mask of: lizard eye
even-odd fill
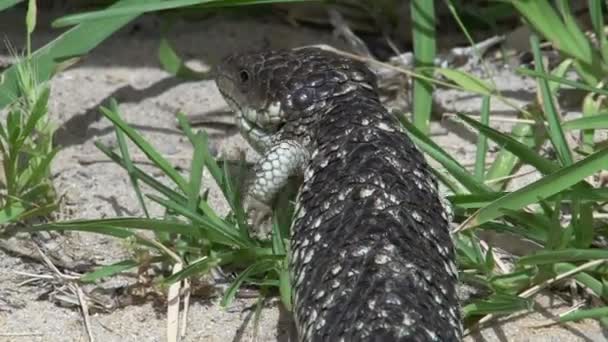
[[[248,71],[244,69],[243,69],[239,72],[239,76],[241,83],[247,83],[249,80],[250,76]]]

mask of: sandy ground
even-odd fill
[[[256,157],[238,134],[229,115],[218,115],[217,111],[227,109],[212,81],[184,82],[174,78],[160,68],[156,57],[160,26],[154,18],[146,18],[127,27],[106,41],[76,66],[56,76],[51,83],[50,115],[58,126],[57,141],[62,148],[52,167],[56,188],[64,197],[61,216],[68,219],[143,215],[125,172],[105,158],[92,143],[96,140],[115,146],[115,135],[109,122],[100,116],[98,108],[113,98],[117,99],[125,119],[135,127],[165,156],[178,166],[187,170],[193,149],[177,128],[175,114],[180,110],[193,118],[206,121],[214,154],[232,156],[239,147],[245,149],[249,160]],[[87,341],[87,335],[78,308],[58,306],[49,296],[50,287],[42,282],[20,285],[28,277],[15,273],[51,274],[47,266],[0,250],[0,341]],[[273,18],[243,19],[213,17],[204,21],[178,24],[171,30],[170,39],[180,54],[199,69],[206,70],[222,56],[237,49],[259,47],[290,47],[323,42],[339,47],[344,46],[328,32],[289,26]],[[545,309],[499,321],[483,331],[469,336],[467,341],[606,341],[604,333],[594,321],[559,326],[549,325],[548,315],[565,311],[569,306],[557,298],[540,297]],[[193,298],[185,341],[252,341],[252,300],[240,299],[226,309],[219,307],[218,299]],[[107,313],[94,313],[91,317],[92,332],[97,341],[165,341],[166,307],[149,300]],[[68,263],[83,264],[91,262],[106,264],[120,260],[129,254],[123,242],[90,234],[68,234],[52,237],[40,233],[35,239],[43,242],[48,254],[58,252]],[[474,161],[472,134],[452,123],[433,123],[434,139],[463,163]],[[284,313],[275,300],[269,302],[262,313],[258,335],[259,341],[288,341],[291,324],[289,315]],[[507,68],[497,67],[495,79],[499,88],[520,103],[533,97],[533,83],[518,78]],[[445,90],[439,92],[438,102],[449,111],[478,112],[480,98],[466,94]],[[22,46],[23,12],[7,11],[0,14],[0,33],[18,47]],[[35,35],[35,45],[40,46],[58,34],[43,23]],[[114,279],[104,286],[123,287],[134,279],[126,277]],[[216,191],[212,191],[211,206],[226,211]],[[502,116],[513,114],[511,109],[495,104],[492,110]],[[17,239],[27,253],[31,237]],[[11,60],[7,50],[0,49],[0,62]],[[152,215],[162,215],[160,208],[152,206]],[[207,177],[204,184],[215,189]],[[142,156],[135,155],[135,160],[143,160]]]

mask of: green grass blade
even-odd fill
[[[476,154],[474,174],[478,180],[483,181],[485,174],[485,164],[487,151],[488,147],[487,138],[485,135],[479,135],[477,142]],[[488,96],[484,96],[482,101],[481,116],[481,124],[487,126],[489,125],[490,101],[491,98]]]
[[[264,289],[263,285],[256,302],[253,321],[253,329],[254,329],[252,338],[254,341],[258,341],[257,335],[258,337],[261,316],[267,296],[266,292],[267,292],[265,288]]]
[[[2,153],[4,154],[7,149],[4,145],[9,140],[7,131],[1,121],[0,124],[0,141],[2,144],[0,145],[2,148]]]
[[[41,205],[34,207],[30,208],[26,212],[22,213],[18,219],[20,221],[27,220],[33,218],[38,218],[50,215],[50,214],[58,209],[58,203],[50,203],[48,204]]]
[[[578,188],[574,189],[570,192],[563,192],[564,199],[577,199],[581,201],[596,202],[603,202],[608,201],[608,188]]]
[[[489,221],[502,216],[504,209],[518,210],[532,203],[543,200],[568,188],[583,180],[585,178],[601,169],[605,168],[608,163],[608,147],[593,154],[578,162],[551,174],[495,201],[483,208],[473,215],[467,226],[475,226]]]
[[[200,199],[200,193],[202,181],[203,165],[203,154],[202,150],[207,147],[204,144],[204,137],[200,134],[196,134],[194,139],[193,159],[192,159],[190,175],[189,185],[188,200],[188,206],[190,210],[195,211],[198,206],[198,203]]]
[[[568,71],[573,63],[573,59],[566,59],[560,63],[555,69],[551,71],[551,75],[552,75],[556,77],[563,78],[564,76]],[[552,80],[550,83],[549,81],[549,86],[551,93],[553,96],[557,96],[559,94],[557,93],[560,88],[562,84],[558,82],[553,82]]]
[[[507,314],[523,310],[530,310],[532,307],[532,302],[526,299],[514,295],[500,294],[495,294],[484,300],[476,301],[464,307],[463,312],[465,317],[469,317],[475,315],[500,314]]]
[[[234,212],[237,210],[234,206],[234,195],[231,193],[229,184],[230,180],[225,177],[221,169],[215,160],[211,155],[208,148],[208,141],[206,133],[203,130],[195,134],[183,113],[178,113],[178,121],[184,132],[195,147],[197,146],[196,159],[200,158],[222,191],[226,199]],[[199,201],[198,206],[203,212],[206,217],[218,227],[222,229],[232,231],[233,229],[229,228],[222,219],[218,217],[214,210],[209,207],[208,203],[204,201]],[[246,229],[239,229],[238,231],[244,240],[249,239]],[[202,163],[200,171],[202,176]],[[194,212],[190,208],[189,212]],[[200,184],[199,187],[199,193],[200,191]]]
[[[159,232],[165,232],[190,236],[199,237],[199,233],[189,224],[180,223],[157,219],[139,218],[114,218],[112,219],[84,220],[77,220],[52,223],[38,224],[26,227],[20,228],[21,231],[65,230],[77,230],[97,232],[103,234],[111,229],[115,229],[115,231],[124,231],[128,233],[125,237],[133,235],[128,229],[132,229],[147,230]]]
[[[602,0],[589,0],[589,12],[593,28],[597,38],[598,38],[598,41],[600,53],[603,59],[604,63],[608,63],[608,40],[604,32],[603,8],[602,4]]]
[[[24,206],[19,202],[12,202],[0,209],[0,224],[4,224],[15,221],[26,211]]]
[[[472,193],[480,193],[493,192],[490,188],[479,182],[451,156],[403,117],[399,117],[401,123],[405,128],[416,145],[422,149],[423,151],[443,165],[454,178],[463,185]]]
[[[485,96],[491,96],[496,93],[495,89],[487,83],[471,74],[458,70],[442,68],[435,68],[434,70],[458,85],[465,90]]]
[[[560,322],[567,322],[585,319],[597,319],[604,318],[608,316],[608,306],[604,306],[604,307],[588,309],[580,309],[562,316],[559,319]]]
[[[547,251],[541,251],[531,255],[521,257],[518,261],[519,264],[535,264],[533,265],[552,264],[562,262],[586,261],[598,259],[608,259],[608,250],[600,249],[561,249],[563,250]]]
[[[289,238],[289,227],[285,227],[281,225],[288,225],[287,221],[279,217],[282,213],[275,211],[273,218],[273,224],[272,229],[273,229],[271,237],[272,241],[273,251],[278,254],[286,254],[287,250],[287,246]],[[286,211],[285,209],[281,211]]]
[[[522,270],[513,272],[507,274],[503,274],[492,277],[490,281],[494,289],[504,293],[513,294],[513,295],[518,293],[531,285],[533,279],[536,274],[536,270],[532,268]]]
[[[188,193],[188,184],[184,178],[176,171],[174,167],[155,150],[137,131],[132,128],[117,114],[101,106],[101,111],[104,115],[107,118],[118,128],[126,134],[150,160],[166,174],[184,193]]]
[[[257,0],[253,1],[231,0],[167,0],[163,1],[159,0],[149,0],[145,2],[137,1],[131,5],[122,7],[64,16],[58,19],[53,22],[53,27],[59,27],[68,26],[85,22],[116,17],[137,15],[149,12],[167,10],[190,6],[213,3],[217,6],[234,6],[271,3],[280,2],[293,2],[312,1],[310,0]]]
[[[134,164],[131,159],[130,156],[126,140],[123,133],[120,129],[115,129],[117,140],[123,161],[124,161],[125,168],[128,174],[133,188],[135,192],[141,207],[146,217],[149,217],[149,213],[146,206],[141,190],[138,184],[138,180],[134,172]],[[118,109],[118,105],[114,99],[112,99],[110,104],[111,110],[115,115],[120,116]]]
[[[194,275],[203,274],[209,271],[211,268],[228,264],[237,263],[240,261],[250,260],[256,257],[255,251],[245,250],[238,251],[234,251],[218,253],[208,257],[204,257],[188,265],[178,272],[166,278],[163,282],[165,285],[177,282]],[[260,253],[259,256],[264,256],[273,257],[272,254],[264,253]]]
[[[497,191],[505,188],[510,179],[505,177],[513,174],[517,167],[522,161],[517,155],[511,152],[501,144],[501,148],[489,168],[485,176],[486,182],[489,182],[491,188]],[[541,140],[541,137],[535,136],[533,128],[535,126],[525,123],[518,123],[513,126],[509,137],[522,144],[518,146],[522,148],[527,146],[530,151],[535,152],[537,143],[536,140]],[[500,137],[506,136],[496,130],[490,133],[498,132]],[[536,159],[536,156],[542,158],[541,156],[532,154],[530,156]],[[481,134],[485,136],[486,134]]]
[[[483,53],[478,47],[473,38],[471,34],[464,23],[459,12],[465,13],[460,10],[460,7],[464,7],[463,4],[459,4],[459,9],[458,11],[451,0],[446,0],[445,2],[452,16],[457,23],[461,31],[465,36],[470,46],[473,48],[474,56],[481,61],[482,66],[486,75],[489,75],[489,80],[492,85],[492,88],[495,89],[496,85],[492,76],[493,73],[490,69],[488,64],[483,58]],[[494,23],[489,25],[492,26],[494,30],[497,30],[497,25]],[[488,18],[484,18],[486,22],[490,21],[492,20]],[[478,13],[480,16],[483,11],[479,11]],[[491,5],[487,7],[493,7]],[[480,5],[475,7],[481,7]]]
[[[540,245],[542,245],[547,241],[548,237],[546,230],[536,224],[541,219],[534,218],[537,220],[531,221],[525,221],[526,217],[522,215],[516,215],[518,212],[509,213],[509,220],[515,223],[522,222],[525,222],[519,225],[513,224],[506,224],[495,222],[487,222],[481,225],[480,224],[480,229],[489,230],[501,233],[510,233],[516,236],[535,242]]]
[[[457,114],[459,118],[476,129],[481,133],[489,138],[503,148],[514,154],[523,161],[531,165],[544,174],[552,173],[558,170],[559,166],[551,161],[543,157],[538,154],[528,146],[488,126],[486,126],[462,114]]]
[[[600,96],[596,96],[593,94],[587,94],[583,100],[582,111],[583,118],[592,118],[598,115],[605,107],[605,102],[604,97]],[[581,135],[581,142],[579,145],[579,149],[587,152],[591,152],[594,150],[595,136],[595,129],[601,128],[601,121],[597,119],[598,126],[588,129],[582,130]]]
[[[200,143],[201,145],[200,152],[206,168],[221,190],[225,198],[230,206],[233,213],[237,213],[237,217],[240,231],[242,236],[246,238],[247,232],[247,228],[242,207],[230,180],[225,173],[226,170],[222,170],[215,159],[211,154],[208,148],[208,139],[205,132],[200,132],[202,138]],[[178,121],[183,130],[188,137],[190,141],[194,144],[195,135],[186,117],[182,113],[178,113]],[[206,213],[212,216],[216,216],[210,209],[206,208],[204,203],[200,203],[203,205],[202,209],[206,210]]]
[[[572,222],[575,238],[575,247],[580,248],[588,248],[591,244],[594,238],[595,230],[593,224],[593,203],[580,203],[580,208],[577,219]]]
[[[215,225],[214,226],[219,228],[225,231],[230,231],[230,232],[234,231],[240,234],[239,230],[227,224],[224,220],[219,217],[206,201],[201,201],[198,203],[198,207],[203,213],[205,218],[206,218]],[[247,236],[241,235],[241,237],[247,240]]]
[[[601,60],[596,50],[593,49],[588,38],[579,26],[573,13],[570,7],[569,0],[556,0],[556,3],[561,14],[565,25],[573,40],[578,46],[581,51],[580,53],[585,55],[587,59],[585,60],[574,60],[574,66],[581,77],[589,84],[596,85],[601,79],[600,73],[602,72]],[[554,43],[559,46],[562,43],[559,41]]]
[[[569,4],[569,0],[555,0],[563,20],[565,27],[569,32],[573,42],[577,44],[581,54],[584,54],[587,58],[586,64],[592,64],[592,49],[587,37],[584,33],[580,28],[574,17],[571,9]],[[561,40],[557,42],[564,41]]]
[[[145,2],[139,1],[135,1],[130,5],[113,8],[69,15],[59,18],[52,23],[52,26],[56,28],[93,21],[124,16],[137,16],[144,13],[149,12],[173,9],[181,7],[196,5],[214,1],[216,0],[174,0],[172,1],[150,0]]]
[[[431,170],[437,179],[442,183],[449,189],[449,193],[462,194],[469,193],[469,190],[455,179],[456,178],[452,177],[446,169],[432,168]]]
[[[196,6],[196,8],[202,8],[206,9],[228,7],[233,7],[253,5],[260,5],[278,3],[287,3],[310,2],[314,2],[325,1],[323,0],[219,0],[211,2]]]
[[[271,270],[275,267],[276,261],[274,260],[261,260],[251,265],[239,274],[226,291],[220,303],[224,307],[230,305],[233,301],[235,297],[236,293],[243,283],[248,277],[256,275],[261,273],[265,273]]]
[[[129,259],[114,263],[110,265],[104,266],[99,267],[94,271],[86,273],[78,279],[81,281],[84,282],[94,282],[103,278],[106,278],[136,267],[140,266],[141,262],[136,260]],[[162,257],[155,257],[150,260],[150,262],[160,262],[166,259]]]
[[[483,272],[484,255],[482,254],[478,238],[469,232],[464,232],[461,234],[456,235],[455,241],[455,246],[458,253],[458,257],[462,259],[459,263],[464,265],[466,269],[467,268],[473,268]]]
[[[63,224],[55,224],[37,225],[25,227],[20,227],[18,231],[26,232],[49,231],[75,231],[95,233],[114,237],[124,239],[134,236],[133,232],[127,229],[108,226],[102,224],[98,225],[71,225],[61,223]]]
[[[562,165],[567,166],[573,163],[572,155],[562,130],[560,116],[555,105],[553,96],[548,83],[545,79],[539,78],[538,82],[543,101],[542,102],[546,119],[549,124],[549,136],[560,160]],[[530,38],[535,64],[536,71],[540,72],[544,72],[543,62],[540,50],[540,42],[538,37],[533,34]]]
[[[187,234],[198,233],[191,230],[193,229],[184,230],[179,227],[171,227],[161,226],[164,222],[160,221],[159,224],[148,225],[144,224],[131,227],[113,224],[114,219],[104,220],[77,221],[63,222],[51,224],[42,224],[17,228],[16,231],[26,232],[47,231],[79,231],[100,234],[122,239],[133,238],[139,243],[145,246],[156,249],[163,254],[165,251],[160,249],[154,244],[145,239],[139,238],[132,230],[133,228],[138,229],[151,230],[158,234],[159,231],[175,234],[183,233]],[[125,224],[124,220],[142,220],[139,218],[129,218],[125,219],[121,219]]]
[[[427,68],[427,70],[433,67],[436,53],[435,30],[435,16],[434,1],[420,0],[412,0],[410,4],[412,20],[412,34],[415,65],[418,68]],[[432,107],[432,102],[433,84],[423,79],[413,78],[413,123],[423,133],[428,134]],[[428,77],[433,76],[428,72],[421,70],[420,72]]]
[[[26,23],[27,35],[30,36],[34,31],[36,26],[37,8],[36,1],[34,0],[29,0],[28,5],[28,9],[26,15]],[[29,37],[28,40],[28,56],[30,56],[30,49],[31,47],[29,43]]]
[[[560,223],[560,208],[562,203],[560,194],[558,192],[557,196],[558,200],[553,207],[549,206],[545,201],[541,201],[540,205],[544,208],[545,215],[549,217],[550,223],[547,227],[548,236],[544,247],[547,251],[563,249],[565,247],[565,243],[564,243],[570,234],[571,229],[563,229]]]
[[[187,80],[200,80],[208,78],[208,73],[197,72],[185,65],[181,59],[174,50],[166,38],[162,38],[159,45],[158,52],[158,56],[160,63],[164,70],[174,75],[179,78]]]
[[[26,16],[26,54],[27,58],[31,58],[31,36],[34,30],[35,30],[37,14],[37,7],[36,0],[29,0],[28,2]]]
[[[208,148],[204,148],[202,151],[205,165],[216,182],[220,187],[226,199],[233,199],[230,193],[226,192],[227,187],[226,184],[227,180],[223,176],[223,171],[217,163],[215,159],[211,154]],[[208,146],[208,142],[207,135],[204,135],[204,140],[205,146]],[[231,205],[234,203],[230,203]]]
[[[563,130],[576,130],[599,129],[608,129],[608,113],[602,113],[600,114],[587,116],[575,119],[570,120],[563,122]]]
[[[586,287],[594,293],[600,298],[607,299],[604,288],[602,282],[597,279],[589,274],[585,272],[577,272],[573,278],[578,282]],[[564,273],[569,272],[576,268],[577,266],[573,264],[569,263],[556,263],[553,265],[553,269],[556,274],[560,274]]]
[[[589,49],[583,48],[584,43],[578,41],[572,36],[567,27],[562,21],[557,13],[547,0],[513,0],[511,2],[524,18],[537,30],[545,37],[556,44],[560,51],[578,60],[590,65],[593,63],[589,54]]]
[[[0,0],[0,11],[2,11],[8,8],[12,7],[17,4],[23,1],[24,0]]]
[[[167,197],[172,201],[179,203],[185,204],[187,201],[186,197],[178,193],[161,183],[153,177],[149,175],[135,165],[134,164],[132,172],[136,178],[152,188],[157,191],[161,193]],[[107,156],[113,161],[126,170],[126,164],[123,158],[117,154],[113,152],[106,146],[96,141],[94,144],[99,150]]]
[[[206,234],[206,238],[216,243],[219,243],[228,246],[236,246],[240,248],[248,247],[253,245],[253,242],[239,235],[237,230],[229,227],[223,222],[207,216],[203,216],[185,206],[179,204],[175,202],[166,200],[157,196],[151,195],[147,195],[150,199],[179,214],[191,220],[195,224],[199,226]]]
[[[288,311],[292,311],[292,291],[290,279],[290,274],[289,269],[287,265],[287,261],[285,259],[282,264],[282,267],[280,271],[279,278],[279,288],[281,300],[284,305]]]
[[[56,148],[49,153],[42,157],[38,164],[33,167],[30,172],[25,172],[20,175],[18,182],[21,189],[28,189],[29,187],[39,185],[46,178],[47,178],[51,163],[56,155],[60,149]]]
[[[594,85],[598,83],[600,75],[604,74],[606,66],[602,64],[601,58],[597,52],[593,50],[589,41],[584,35],[575,20],[569,7],[568,1],[562,0],[556,1],[561,13],[561,18],[551,5],[548,0],[539,0],[535,1],[525,0],[513,0],[512,3],[533,28],[540,33],[546,38],[562,53],[573,59],[575,68],[580,76],[589,84]]]
[[[224,190],[225,188],[224,184],[223,173],[221,169],[215,160],[210,154],[207,147],[207,138],[205,133],[201,132],[204,138],[203,142],[205,147],[201,151],[204,156],[205,165],[213,178],[221,189]],[[177,118],[181,128],[188,137],[191,143],[195,144],[194,143],[195,134],[194,134],[191,126],[188,121],[187,117],[182,113],[178,113]],[[230,198],[225,192],[224,195],[226,198]]]
[[[149,213],[142,194],[140,187],[139,187],[137,178],[134,174],[133,162],[130,158],[126,141],[122,132],[118,128],[115,132],[119,146],[125,165],[128,174],[133,188],[135,192],[141,207],[146,217],[149,217]]]
[[[483,207],[505,195],[509,193],[505,192],[496,192],[494,193],[468,194],[461,194],[449,196],[447,197],[452,204],[459,207],[466,209],[475,209]]]
[[[233,260],[236,252],[230,252],[226,253],[222,253],[214,257],[204,257],[190,264],[185,267],[180,271],[168,277],[163,280],[162,284],[167,285],[175,283],[192,276],[197,275],[201,275],[207,273],[210,269],[219,265],[223,262],[227,263]]]
[[[50,91],[50,87],[43,87],[36,101],[32,107],[31,111],[26,121],[20,138],[14,147],[15,150],[19,150],[27,138],[31,137],[32,133],[39,122],[45,115],[47,112],[47,107]]]
[[[65,32],[55,39],[41,48],[34,52],[29,62],[34,66],[35,75],[32,76],[41,83],[47,80],[54,74],[59,64],[67,59],[86,54],[114,32],[122,27],[138,16],[136,15],[131,15],[129,16],[118,17],[87,23],[81,24]],[[1,76],[3,80],[0,84],[0,110],[8,104],[15,100],[19,96],[18,73],[18,69],[23,67],[27,60],[24,60],[19,63],[12,66],[3,72]],[[139,0],[122,0],[115,3],[112,7],[122,6],[139,2]]]
[[[22,112],[16,109],[9,112],[7,118],[7,123],[9,143],[9,150],[11,156],[16,156],[20,148],[18,141],[24,139],[22,133],[21,135],[23,125],[22,124]]]
[[[231,177],[229,163],[224,163],[222,168],[223,170],[223,177],[225,185],[223,191],[226,196],[230,196],[227,199],[236,218],[237,224],[243,236],[249,236],[249,231],[250,227],[248,226],[246,214],[242,204],[241,187],[232,183],[236,182],[241,185],[242,183],[243,175],[247,173],[244,156],[242,154],[239,163],[238,175],[234,181]]]
[[[550,81],[569,86],[574,88],[608,96],[608,90],[602,89],[588,85],[584,83],[575,81],[549,74],[545,72],[540,72],[521,67],[516,69],[516,72],[523,75],[540,78]]]

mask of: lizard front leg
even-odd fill
[[[296,141],[292,140],[284,140],[276,142],[272,147],[270,147],[254,167],[254,176],[248,188],[247,197],[245,201],[245,209],[252,219],[254,227],[260,227],[261,222],[269,216],[271,212],[271,204],[276,195],[287,183],[290,176],[302,174],[310,158],[309,151]],[[268,232],[259,232],[263,234]]]

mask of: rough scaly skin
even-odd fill
[[[292,227],[290,263],[294,293],[294,313],[299,339],[303,341],[460,341],[462,332],[460,313],[456,293],[457,274],[446,214],[436,191],[436,184],[422,155],[402,130],[397,120],[381,105],[376,90],[376,77],[361,63],[318,49],[301,49],[239,54],[227,57],[217,69],[217,86],[235,112],[242,133],[263,156],[255,168],[256,175],[249,190],[249,201],[268,205],[290,176],[302,172],[305,179],[297,199],[296,217]]]

